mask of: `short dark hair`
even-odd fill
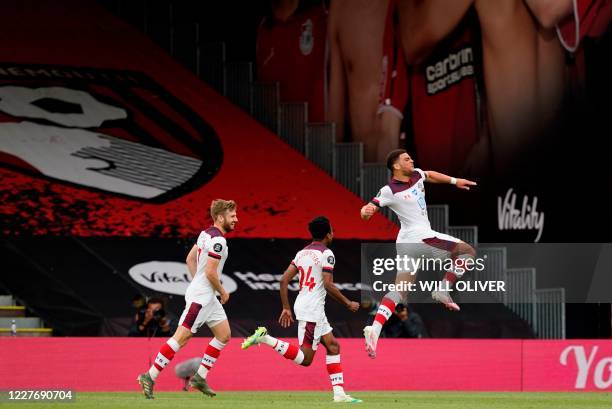
[[[163,308],[165,305],[164,299],[160,297],[152,297],[148,299],[147,304],[147,305],[152,304],[161,304]]]
[[[393,166],[401,154],[407,153],[408,152],[404,149],[395,149],[390,152],[387,157],[386,161],[386,165],[388,169],[392,172],[393,172]]]
[[[322,240],[327,234],[331,232],[331,226],[329,220],[324,216],[318,216],[310,221],[308,225],[309,230],[313,239],[316,240]]]

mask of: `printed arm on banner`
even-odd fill
[[[330,11],[328,21],[328,42],[330,45],[330,72],[329,95],[328,106],[326,114],[326,121],[335,123],[335,137],[337,142],[343,141],[344,132],[346,97],[347,92],[345,70],[340,45],[336,19],[337,11],[337,2],[331,2]]]
[[[524,0],[531,11],[531,12],[538,21],[541,26],[546,29],[552,29],[573,13],[573,0]]]
[[[402,35],[401,39],[408,65],[420,64],[431,53],[437,44],[451,33],[463,18],[471,5],[473,4],[473,0],[455,0],[451,1],[445,0],[411,0],[401,3],[400,17],[401,31],[411,35]]]

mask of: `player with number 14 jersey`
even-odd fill
[[[325,314],[325,300],[327,293],[354,313],[358,310],[359,304],[346,298],[333,283],[333,274],[335,259],[333,252],[328,248],[333,238],[333,231],[327,218],[321,216],[312,220],[308,225],[313,241],[298,252],[281,278],[280,292],[283,309],[279,318],[280,325],[288,328],[294,321],[288,299],[288,284],[299,273],[299,292],[294,305],[295,314],[298,321],[298,338],[299,346],[269,336],[265,327],[260,327],[242,343],[242,349],[247,349],[253,345],[260,344],[268,345],[284,357],[302,366],[309,366],[320,343],[327,349],[326,364],[333,391],[333,401],[357,403],[362,401],[346,394],[344,390],[344,381],[339,351],[339,345]]]

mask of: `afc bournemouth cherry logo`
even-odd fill
[[[41,65],[0,64],[0,165],[82,188],[97,190],[142,200],[164,201],[190,191],[212,179],[221,166],[223,155],[220,142],[214,130],[186,104],[142,72]]]

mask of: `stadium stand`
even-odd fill
[[[394,240],[397,227],[382,218],[361,225],[347,209],[358,209],[362,200],[369,200],[389,176],[381,164],[364,163],[361,144],[335,143],[333,123],[312,123],[308,102],[284,102],[280,83],[254,81],[253,63],[227,60],[228,48],[224,42],[203,43],[202,27],[182,5],[160,2],[104,2],[161,46],[155,46],[135,30],[89,2],[76,3],[66,0],[65,7],[48,8],[41,3],[36,13],[23,14],[15,2],[7,4],[6,25],[24,44],[0,65],[0,80],[5,89],[4,98],[31,98],[24,103],[29,112],[0,112],[5,132],[21,135],[19,127],[27,124],[42,135],[43,141],[23,138],[26,147],[58,145],[44,130],[69,125],[62,116],[81,114],[96,101],[101,102],[93,112],[111,114],[95,126],[96,135],[88,134],[92,126],[80,129],[94,145],[73,147],[72,157],[99,160],[110,168],[95,170],[107,178],[83,183],[91,169],[76,163],[69,169],[80,177],[53,171],[67,156],[54,156],[55,164],[40,159],[49,156],[49,150],[34,158],[19,156],[19,147],[0,141],[2,196],[0,214],[4,236],[26,236],[3,241],[1,251],[16,271],[26,271],[50,289],[43,296],[16,276],[3,278],[5,284],[42,315],[62,335],[119,335],[125,330],[128,301],[135,292],[151,293],[150,289],[134,283],[128,273],[131,267],[151,259],[145,254],[129,258],[145,247],[150,254],[160,254],[161,248],[171,247],[166,259],[181,260],[207,217],[206,203],[216,196],[235,198],[240,206],[240,227],[232,239],[245,254],[258,255],[229,267],[235,276],[256,264],[261,272],[278,272],[307,236],[304,224],[316,212],[325,212],[335,225],[341,263],[347,265],[347,274],[337,278],[348,283],[357,281],[354,262],[359,240]],[[509,299],[498,300],[509,308],[494,304],[497,313],[486,318],[479,309],[467,310],[462,319],[450,324],[439,321],[439,310],[421,307],[436,336],[503,336],[564,338],[563,292],[535,288],[535,270],[521,266],[509,268],[501,250],[492,252],[500,259],[491,275],[526,284],[524,290],[533,298],[529,306]],[[479,229],[476,225],[450,226],[448,205],[436,205],[428,207],[434,228],[477,246]],[[357,335],[364,316],[349,319],[341,308],[331,307],[341,335]],[[235,322],[237,333],[247,333],[254,322],[268,315],[251,316],[238,308]],[[14,22],[26,17],[41,35],[34,40]],[[16,92],[25,87],[43,89],[45,93],[27,96]],[[272,246],[279,255],[272,261],[260,255]],[[161,176],[152,174],[151,163],[165,168]],[[83,266],[87,266],[87,274],[99,280],[83,281]],[[175,296],[170,305],[179,309],[183,299]],[[32,61],[28,50],[37,46],[37,61]],[[127,194],[122,182],[138,187]],[[150,7],[150,13],[139,13],[139,7]],[[249,115],[280,137],[254,122]],[[109,304],[108,294],[113,294],[114,305]],[[124,153],[130,153],[132,160],[124,160]],[[95,17],[98,25],[87,24]],[[34,256],[31,248],[42,249]],[[58,92],[63,87],[73,92]]]
[[[356,222],[349,209],[359,209],[362,198],[367,200],[389,177],[384,169],[363,162],[360,144],[335,144],[332,124],[309,123],[306,105],[292,107],[279,101],[279,87],[253,82],[252,64],[225,62],[225,44],[198,47],[201,43],[180,40],[200,32],[193,25],[168,23],[168,37],[158,35],[166,23],[157,21],[150,35],[184,65],[184,69],[131,27],[89,2],[65,2],[65,9],[43,5],[24,16],[14,3],[5,25],[24,43],[0,68],[0,80],[5,86],[4,98],[25,98],[23,111],[2,111],[4,132],[24,135],[19,127],[32,126],[42,137],[19,139],[29,151],[41,152],[40,156],[21,156],[23,148],[2,139],[2,219],[3,233],[15,238],[3,241],[1,251],[13,270],[25,273],[3,277],[1,281],[61,335],[121,335],[126,329],[130,298],[136,293],[152,294],[151,289],[134,282],[127,273],[137,264],[155,259],[168,247],[166,260],[182,260],[192,238],[207,221],[207,203],[214,197],[231,197],[240,204],[240,227],[232,237],[232,251],[242,255],[230,260],[231,279],[256,267],[260,273],[278,274],[307,236],[305,223],[315,213],[325,213],[335,224],[339,265],[338,282],[355,283],[360,240],[394,240],[397,227],[380,217],[368,224]],[[436,327],[438,311],[422,307],[435,336],[532,336],[535,329],[515,322],[518,317],[497,304],[498,314],[485,319],[477,308],[467,312],[460,321]],[[265,297],[275,287],[252,290],[246,280],[239,281],[238,289],[269,307],[256,315],[246,303],[238,304],[233,311],[236,334],[248,333],[256,321],[268,320],[274,304]],[[51,127],[73,125],[66,115],[80,116],[82,131],[73,138],[87,136],[93,145],[72,147],[69,139],[56,141]],[[449,227],[447,207],[431,207],[432,217],[440,228],[473,243],[477,242],[477,227]],[[366,316],[349,317],[339,306],[330,306],[339,335],[357,336]],[[82,163],[72,163],[67,172],[57,173],[58,165],[74,157],[99,160],[109,168],[93,171]],[[41,35],[33,42],[14,21],[27,18]],[[241,111],[196,78],[198,73],[245,111]],[[50,156],[50,149],[65,141],[70,156]],[[182,297],[174,297],[169,303],[177,312],[182,306]],[[247,114],[281,135],[280,139],[250,119]],[[107,114],[92,129],[88,118]],[[19,93],[26,87],[40,90],[34,95]],[[36,62],[29,58],[33,46],[38,47]],[[31,277],[46,291],[27,285]],[[272,246],[277,257],[267,258],[265,254]],[[165,177],[153,172],[166,165]],[[121,10],[129,17],[131,8]],[[183,179],[170,177],[178,172]],[[96,26],[88,23],[95,16]],[[141,29],[152,27],[142,22]],[[199,55],[195,62],[188,56]],[[62,43],[61,51],[53,46]]]
[[[47,337],[52,335],[52,329],[44,327],[40,318],[31,316],[26,317],[26,307],[17,304],[16,300],[10,295],[0,295],[0,337],[14,336],[23,337]]]
[[[265,53],[258,48],[257,64],[260,79],[268,82],[264,83],[254,82],[253,66],[245,62],[241,66],[244,74],[236,78],[233,86],[237,90],[250,90],[249,104],[244,105],[242,94],[223,94],[245,110],[261,123],[276,133],[286,142],[323,169],[342,185],[365,200],[370,200],[390,176],[383,164],[364,163],[362,143],[335,143],[333,124],[319,124],[311,122],[313,117],[308,115],[308,107],[312,105],[312,101],[281,103],[281,90],[294,83],[304,84],[307,80],[290,77],[300,75],[293,70],[269,69],[263,71],[265,59],[260,55]],[[564,294],[560,290],[544,289],[536,290],[534,283],[531,287],[522,286],[520,290],[532,293],[529,308],[522,302],[512,302],[512,297],[522,300],[529,298],[523,294],[510,295],[510,300],[500,300],[529,325],[533,333],[550,338],[565,338]],[[449,226],[448,205],[435,205],[428,208],[433,227],[437,231],[448,233],[473,245],[478,246],[478,226]],[[225,61],[226,43],[216,43],[203,47],[211,55],[214,68],[202,76],[205,81],[223,93],[226,88],[224,81],[235,66]],[[274,27],[273,17],[268,16],[263,19],[258,34],[266,42],[272,42],[275,30],[287,35],[292,24],[296,25],[297,17],[284,26]],[[520,276],[520,269],[507,269],[504,251],[498,253],[500,261],[494,264],[496,271],[489,274],[505,281]],[[474,78],[461,84],[462,91],[453,90],[452,100],[459,98],[454,94],[468,91],[476,86]],[[466,23],[458,31],[459,42],[466,42],[465,37],[470,37],[470,33],[464,34]],[[445,102],[433,102],[452,110],[453,103],[448,102],[449,94],[444,93]],[[470,111],[469,118],[475,117],[475,103],[466,105]],[[289,56],[274,54],[276,63]],[[385,215],[397,223],[395,217],[387,208]],[[291,101],[300,92],[287,91]],[[418,114],[418,121],[432,123]],[[415,82],[420,85],[419,75],[414,74]],[[427,139],[431,137],[419,133],[419,138]],[[527,270],[531,272],[535,283],[535,269]],[[310,12],[321,9],[315,5]],[[443,134],[449,134],[455,130],[446,130]],[[415,125],[418,132],[424,127]],[[462,129],[469,134],[473,131]],[[319,84],[315,80],[309,83]],[[415,107],[423,105],[414,103]]]

